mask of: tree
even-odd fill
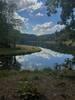
[[[61,69],[61,64],[60,66],[57,62],[55,65],[55,70],[56,70],[60,71]]]
[[[62,9],[60,17],[61,17],[61,23],[68,25],[69,25],[69,19],[70,21],[70,27],[71,27],[75,28],[75,19],[74,12],[75,4],[75,0],[47,0],[46,3],[47,9],[47,13],[49,16],[53,13],[56,13],[57,11],[57,9],[55,8],[61,7]]]
[[[69,69],[70,70],[74,69],[72,67],[72,61],[68,58],[66,59],[65,60],[65,68]]]
[[[12,30],[8,37],[8,38],[11,48],[15,48],[16,46],[17,39],[18,41],[21,37],[20,31],[13,29],[15,30]]]
[[[17,37],[20,32],[15,29],[14,30],[14,26],[16,26],[16,24],[14,20],[15,20],[14,17],[14,12],[17,8],[15,4],[11,3],[13,4],[9,4],[5,1],[7,0],[0,0],[0,47],[11,47],[11,44],[15,44],[18,37]],[[15,47],[15,46],[16,45],[12,46]]]

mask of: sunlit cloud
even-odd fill
[[[21,16],[16,12],[14,12],[14,17],[16,25],[14,28],[21,31],[22,33],[28,26],[28,21],[29,19]]]
[[[39,3],[38,0],[8,0],[9,3],[15,3],[16,4],[18,9],[21,11],[26,9],[35,10],[36,10],[42,7],[43,3],[40,1]]]
[[[40,17],[44,16],[44,14],[39,12],[40,13],[38,13],[34,16],[40,16],[38,17],[42,16]]]
[[[29,31],[27,33],[29,32],[33,34],[39,35],[50,34],[55,33],[56,31],[58,32],[63,29],[64,29],[65,25],[56,24],[56,20],[60,19],[59,18],[58,15],[55,19],[55,17],[50,19],[48,18],[50,17],[46,16],[45,6],[43,0],[7,0],[9,4],[11,4],[15,3],[17,6],[17,11],[15,11],[14,19],[15,18],[16,20],[16,18],[21,20],[22,24],[20,28],[17,29],[21,30],[22,33],[25,33],[25,31]],[[62,12],[60,11],[62,10],[58,9],[59,12]],[[29,15],[26,15],[27,14]],[[29,30],[26,30],[27,29]]]
[[[38,35],[51,34],[56,32],[57,30],[58,32],[65,28],[65,25],[62,25],[58,24],[54,25],[53,22],[46,22],[42,24],[37,24],[37,25],[33,27],[33,31],[35,31],[37,35]]]

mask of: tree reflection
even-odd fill
[[[14,56],[0,56],[0,69],[20,69],[20,64],[16,61],[16,57]]]

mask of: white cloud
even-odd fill
[[[53,22],[45,22],[47,23],[39,24],[38,24],[34,27],[33,28],[34,31],[41,30],[46,30],[50,29],[53,25]]]
[[[43,14],[39,12],[40,13],[38,13],[34,16],[44,16],[44,14]]]
[[[56,31],[60,32],[58,31],[62,30],[65,26],[66,25],[62,25],[58,24],[54,25],[53,22],[48,22],[41,24],[37,24],[37,25],[33,27],[33,31],[36,32],[37,35],[41,35],[55,33]]]
[[[42,7],[43,3],[40,1],[39,3],[38,0],[7,0],[11,3],[13,3],[17,4],[17,6],[19,10],[29,9],[36,10]]]
[[[26,10],[27,10],[31,13],[30,14],[34,11],[42,7],[44,6],[42,5],[44,5],[42,1],[34,0],[8,0],[9,4],[11,3],[15,3],[17,6],[19,11]],[[32,28],[34,33],[37,33],[37,35],[49,34],[53,33],[57,31],[59,31],[65,27],[64,25],[58,25],[60,24],[54,25],[53,22],[46,22],[42,24],[38,24],[36,25]],[[17,28],[23,32],[25,31],[28,26],[28,20],[30,19],[23,17],[22,17],[17,13],[15,11],[14,16],[15,19],[20,19],[20,21],[22,24],[19,29],[18,26]],[[40,13],[38,13],[34,16],[44,16],[44,14],[39,12]]]
[[[28,20],[30,19],[23,17],[21,17],[18,13],[14,12],[14,19],[16,19],[15,22],[16,20],[16,25],[15,29],[22,31],[21,32],[28,27]]]
[[[43,4],[42,2],[38,2],[37,0],[34,0],[33,4],[28,8],[35,10],[41,8]]]
[[[28,20],[28,18],[23,17],[18,14],[19,13],[14,12],[14,17],[15,19],[19,19],[23,22],[27,22]]]
[[[64,26],[66,25],[55,24],[57,25],[53,25],[55,26],[51,28],[52,33],[57,32],[55,31],[59,32],[66,27]]]

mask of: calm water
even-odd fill
[[[48,67],[51,67],[52,68],[56,63],[61,64],[65,62],[63,61],[67,58],[73,59],[72,58],[74,57],[71,55],[67,54],[63,54],[55,52],[49,49],[40,48],[43,50],[40,52],[35,53],[22,56],[17,56],[16,58],[17,60],[21,65],[23,69],[29,69],[33,70],[34,69],[38,69],[36,68],[40,69]]]

